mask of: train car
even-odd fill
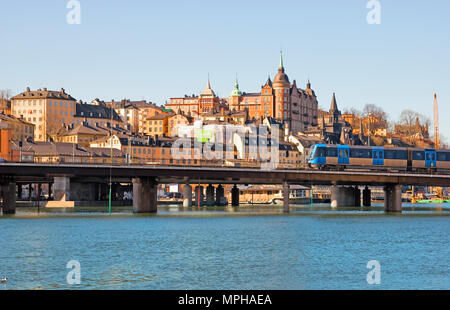
[[[450,150],[421,149],[405,148],[388,148],[373,146],[357,146],[316,144],[312,147],[309,163],[311,167],[322,169],[336,169],[341,170],[347,168],[361,168],[389,170],[428,171],[434,171],[438,169],[450,170]]]
[[[411,165],[413,170],[424,170],[435,169],[450,170],[450,150],[421,149],[411,149],[411,159],[412,163]]]

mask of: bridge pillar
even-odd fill
[[[283,212],[285,213],[289,213],[290,211],[289,201],[290,191],[290,187],[288,182],[283,182]]]
[[[15,214],[16,210],[16,183],[12,181],[9,182],[1,185],[1,193],[3,201],[2,211],[4,215],[7,214]]]
[[[215,193],[215,189],[213,185],[212,184],[208,184],[210,185],[206,188],[206,205],[209,206],[213,206],[215,205],[215,201],[214,197]]]
[[[183,207],[192,207],[192,186],[189,184],[185,184],[183,187]]]
[[[155,179],[151,178],[133,178],[133,213],[157,213],[157,183]]]
[[[236,184],[233,187],[231,192],[232,196],[232,206],[239,206],[239,189]]]
[[[341,187],[334,185],[331,188],[331,207],[334,208],[340,207],[342,204],[341,198],[342,194],[342,187]]]
[[[385,208],[385,212],[397,212],[401,213],[402,211],[402,187],[401,185],[393,184],[389,184],[384,187],[385,197],[385,202],[384,200]]]
[[[61,177],[54,177],[54,200],[57,201],[69,201],[70,199],[70,178],[65,176]]]
[[[204,205],[204,195],[203,190],[204,190],[203,186],[197,185],[199,186],[196,186],[194,191],[195,197],[195,206],[200,206]]]
[[[22,198],[22,184],[18,184],[17,187],[17,200],[21,200]]]
[[[361,207],[361,191],[358,187],[357,185],[354,189],[354,205],[357,207]]]
[[[48,183],[48,200],[52,200],[52,185],[53,185],[52,183]]]
[[[217,188],[216,189],[216,205],[218,206],[223,205],[224,190],[223,186],[219,184]]]
[[[331,186],[331,208],[344,207],[349,207],[360,206],[360,193],[359,189],[351,187],[339,186]],[[357,203],[359,198],[359,204]]]
[[[370,207],[371,205],[371,190],[370,190],[367,185],[363,191],[363,206],[366,207]]]
[[[28,200],[31,201],[32,199],[32,190],[33,188],[31,183],[29,183],[28,186]]]
[[[89,183],[73,182],[73,180],[70,184],[70,200],[73,201],[93,201],[96,199],[97,193],[96,188],[97,190],[96,184],[94,183]],[[113,194],[117,192],[113,185],[113,186],[112,190]]]

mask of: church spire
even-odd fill
[[[335,93],[333,93],[332,101],[331,104],[329,112],[332,113],[339,112],[336,101]]]
[[[206,89],[211,89],[210,82],[210,77],[208,73],[208,76],[207,85]]]
[[[283,57],[281,49],[280,52],[280,59],[279,70],[282,70],[284,72]]]
[[[239,88],[239,82],[238,84],[237,74],[236,77],[234,88],[230,96],[242,96],[242,92]]]
[[[211,88],[210,83],[210,78],[208,73],[208,79],[206,88],[201,94],[201,96],[211,96],[215,97],[215,93],[214,92]]]

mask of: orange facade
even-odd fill
[[[11,161],[11,130],[9,129],[0,129],[0,159],[2,159],[7,161]]]

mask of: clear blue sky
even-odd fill
[[[414,109],[432,118],[433,106],[433,92],[437,93],[440,106],[441,133],[450,139],[450,60],[450,1],[381,0],[382,25],[369,25],[366,21],[366,0],[265,1],[235,0],[219,1],[141,1],[81,0],[81,25],[66,24],[67,0],[44,0],[34,1],[17,0],[0,2],[0,89],[9,88],[15,95],[27,87],[59,89],[63,87],[76,98],[88,102],[97,97],[104,100],[145,99],[162,104],[171,97],[200,93],[204,89],[209,72],[213,89],[221,96],[227,97],[232,90],[237,72],[242,91],[257,92],[268,76],[276,74],[280,47],[283,51],[286,73],[303,88],[309,76],[318,97],[320,106],[328,108],[334,91],[340,108],[353,107],[360,109],[368,102],[384,107],[392,120],[396,120],[403,109]]]

